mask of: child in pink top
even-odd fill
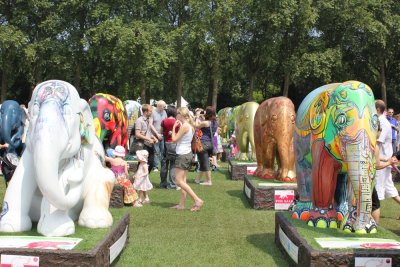
[[[139,190],[139,193],[140,203],[145,204],[151,203],[150,202],[150,200],[148,196],[147,191],[152,190],[153,186],[150,181],[149,176],[148,164],[147,163],[148,159],[148,155],[149,155],[147,150],[138,150],[137,152],[136,150],[136,155],[139,162],[138,168],[134,176],[135,181],[134,182],[134,186],[136,190]]]
[[[123,195],[124,204],[131,204],[135,207],[141,207],[142,205],[137,201],[139,197],[134,188],[131,182],[128,178],[128,166],[127,162],[123,159],[125,156],[125,149],[121,146],[117,146],[113,152],[115,158],[105,157],[105,160],[111,164],[111,169],[114,174],[116,179],[116,183],[120,184],[124,189],[124,197]]]

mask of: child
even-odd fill
[[[144,150],[138,150],[137,152],[136,150],[136,155],[139,162],[138,168],[135,175],[134,176],[135,181],[134,182],[134,186],[136,190],[139,190],[139,196],[140,200],[139,200],[141,204],[146,204],[150,203],[150,200],[148,196],[147,191],[152,189],[153,187],[149,179],[149,173],[147,161],[148,161],[148,151]]]
[[[124,204],[133,204],[134,207],[142,207],[142,205],[137,201],[139,197],[138,196],[131,182],[128,178],[128,166],[127,162],[123,159],[125,156],[125,151],[124,147],[120,146],[116,146],[115,150],[113,152],[114,158],[106,156],[105,160],[111,164],[111,168],[116,178],[116,182],[121,185],[124,189]]]

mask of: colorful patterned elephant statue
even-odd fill
[[[94,120],[94,125],[96,134],[103,144],[105,148],[110,148],[114,149],[117,145],[121,145],[127,149],[128,137],[128,132],[127,128],[128,124],[127,117],[127,113],[123,104],[121,100],[114,96],[108,94],[98,93],[89,99],[89,103],[92,113]]]
[[[371,207],[372,183],[375,173],[375,149],[378,124],[378,118],[374,102],[374,96],[370,87],[363,83],[356,81],[348,81],[343,83],[328,84],[312,91],[302,102],[297,113],[294,141],[296,160],[296,166],[299,201],[295,207],[292,217],[308,220],[308,225],[323,228],[336,228],[339,220],[341,229],[350,232],[355,232],[360,234],[373,233],[377,231],[375,222],[371,216]]]
[[[228,128],[228,122],[229,116],[232,110],[232,108],[231,107],[227,107],[218,111],[217,116],[218,114],[218,124],[221,129],[221,133],[220,135],[222,139],[223,142],[228,142],[226,141],[230,138]]]
[[[115,178],[111,170],[104,168],[104,150],[99,140],[95,135],[92,115],[88,103],[79,97],[78,93],[72,85],[66,82],[57,80],[50,80],[37,85],[33,92],[29,107],[30,125],[26,141],[26,148],[5,193],[2,211],[0,215],[0,232],[18,232],[27,231],[32,228],[32,221],[38,222],[36,231],[46,236],[64,236],[73,234],[75,230],[74,221],[79,218],[79,225],[91,228],[103,228],[111,226],[113,219],[108,209],[110,197]]]
[[[257,110],[259,106],[259,104],[255,102],[246,102],[240,106],[237,112],[235,124],[236,126],[235,130],[237,143],[239,151],[238,156],[237,154],[237,159],[242,160],[255,160],[255,155],[254,130],[254,118]],[[249,148],[251,147],[251,153]]]
[[[276,179],[285,182],[296,182],[296,176],[294,168],[295,162],[293,143],[293,134],[295,126],[295,117],[296,117],[294,105],[290,99],[286,97],[276,97],[266,100],[260,104],[255,115],[254,124],[254,138],[257,163],[257,168],[253,175],[265,179]],[[274,164],[276,158],[278,165],[277,173],[274,169]]]
[[[8,152],[13,153],[20,155],[24,148],[24,144],[22,143],[22,139],[24,131],[25,111],[20,107],[19,103],[13,100],[7,100],[2,103],[0,110],[0,131],[1,143],[8,143],[9,145]]]

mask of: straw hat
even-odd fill
[[[115,156],[125,157],[125,148],[123,147],[118,145],[118,147],[117,145],[114,151],[113,154]]]

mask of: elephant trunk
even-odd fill
[[[1,126],[2,132],[2,138],[5,142],[9,144],[11,149],[14,149],[20,146],[22,141],[21,140],[22,135],[23,133],[23,129],[22,125],[18,125],[19,121],[17,123],[12,117],[8,116],[4,116],[2,120]]]
[[[355,230],[364,228],[369,223],[372,206],[372,180],[375,171],[373,166],[375,161],[375,156],[374,149],[365,130],[361,130],[355,138],[349,141],[345,142],[346,154],[346,159],[348,170],[348,175],[351,182],[351,185],[355,198],[358,217],[354,225]]]
[[[71,184],[67,179],[62,179],[64,170],[60,167],[60,161],[62,161],[65,152],[70,145],[69,136],[65,122],[61,113],[61,109],[56,101],[49,101],[42,104],[40,113],[35,121],[34,127],[30,141],[32,146],[31,149],[34,161],[34,169],[38,186],[43,195],[43,197],[47,199],[50,204],[61,210],[67,210],[76,205],[80,198],[82,189],[80,184]]]

